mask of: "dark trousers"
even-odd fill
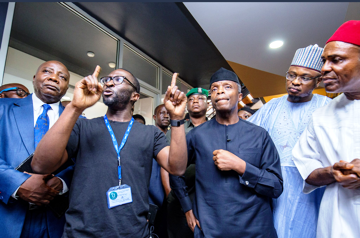
[[[170,192],[170,193],[166,200],[167,200],[167,225],[169,238],[193,238],[194,234],[188,226],[186,218],[180,203],[176,197],[173,193],[174,192]]]
[[[21,235],[21,238],[49,238],[49,236],[47,226],[47,219],[46,210],[41,208],[40,209],[32,210],[28,210],[26,216]]]
[[[167,229],[167,203],[165,198],[162,205],[157,212],[154,224],[154,233],[160,238],[168,238]]]

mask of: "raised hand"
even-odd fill
[[[43,174],[31,174],[31,177],[26,180],[19,188],[17,192],[17,194],[22,200],[33,203],[39,206],[47,204],[60,192],[46,185],[46,181],[50,180],[54,177],[53,176],[52,174],[41,175]]]
[[[72,105],[81,110],[84,110],[89,107],[93,105],[100,99],[103,89],[102,85],[98,82],[98,77],[101,70],[101,66],[96,66],[95,70],[93,74],[86,77],[76,83],[74,93],[74,97],[71,103]]]
[[[185,95],[184,92],[181,92],[176,85],[176,79],[178,75],[178,73],[174,73],[172,79],[170,87],[169,85],[165,95],[164,102],[166,108],[172,120],[180,120],[184,118],[186,104],[187,100]]]

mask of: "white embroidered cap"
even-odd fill
[[[301,48],[297,50],[291,64],[293,66],[299,66],[308,68],[313,69],[320,72],[323,65],[323,63],[321,59],[321,56],[323,52],[323,48],[319,47],[316,43],[315,45],[311,45],[306,47],[307,48]]]

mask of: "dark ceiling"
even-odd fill
[[[117,41],[102,32],[57,3],[30,3],[23,2],[16,3],[9,46],[46,61],[49,60],[58,60],[65,64],[69,70],[82,76],[86,76],[92,73],[98,63],[102,68],[101,75],[106,75],[113,71],[108,65],[109,62],[116,62]],[[90,58],[86,56],[87,51],[91,51],[95,53],[96,57]]]
[[[182,3],[145,3],[115,2],[97,3],[88,2],[75,4],[80,8],[172,72],[179,72],[182,79],[193,87],[201,86],[207,88],[211,75],[221,67],[232,69],[227,62]],[[109,74],[112,70],[107,63],[116,61],[117,41],[110,37],[62,6],[58,3],[36,3],[22,2],[16,4],[9,46],[44,60],[58,60],[64,63],[71,71],[83,76],[91,74],[98,63],[102,68],[102,75]],[[93,51],[97,57],[91,58],[86,56],[86,51]]]
[[[146,3],[124,2],[109,2],[103,3],[84,2],[75,4],[100,22],[148,55],[171,71],[180,73],[180,77],[192,86],[208,87],[211,75],[221,67],[231,69],[227,62],[189,12],[182,3]]]

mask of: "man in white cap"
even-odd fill
[[[311,195],[303,194],[302,191],[303,180],[298,171],[292,159],[292,150],[300,136],[305,129],[313,112],[318,108],[327,104],[331,98],[311,93],[321,83],[320,71],[323,64],[321,58],[323,49],[315,45],[311,45],[305,48],[301,48],[296,51],[295,55],[286,75],[286,87],[288,94],[280,98],[274,99],[267,103],[256,113],[247,120],[266,129],[274,142],[280,156],[282,173],[284,182],[284,190],[281,196],[277,199],[273,199],[274,217],[274,224],[279,238],[295,238],[300,237],[315,238],[316,234],[316,226],[320,203],[324,190],[319,190]]]
[[[360,159],[360,113],[360,21],[348,21],[341,26],[326,43],[322,57],[324,64],[322,68],[322,76],[326,91],[333,93],[344,92],[327,105],[315,111],[312,116],[308,126],[300,138],[293,151],[294,161],[305,183],[303,189],[304,193],[314,193],[318,187],[326,186],[325,192],[320,207],[317,230],[317,237],[335,238],[340,237],[352,238],[359,237],[360,231]]]

